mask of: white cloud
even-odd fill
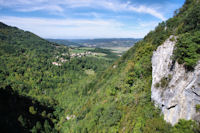
[[[37,11],[41,10],[50,11],[62,12],[65,10],[61,7],[56,5],[45,5],[43,6],[31,7],[16,9],[17,11],[28,12]]]
[[[143,5],[135,5],[129,2],[123,3],[116,0],[73,0],[0,0],[0,7],[2,6],[6,7],[10,7],[18,11],[36,11],[41,10],[50,11],[51,14],[52,12],[53,11],[58,12],[62,12],[67,9],[72,8],[88,7],[91,8],[105,9],[115,11],[121,11],[119,12],[125,11],[132,12],[143,13],[151,15],[162,20],[165,20],[165,17],[158,11],[153,7],[151,7]]]
[[[55,19],[33,18],[25,18],[17,17],[5,16],[0,17],[0,21],[13,26],[16,26],[22,29],[30,31],[42,37],[47,38],[104,38],[123,37],[142,38],[152,27],[146,26],[137,27],[124,28],[123,24],[115,20],[104,20],[98,19],[94,20],[80,19]]]
[[[136,7],[132,6],[128,6],[128,9],[136,12],[142,13],[146,13],[158,18],[164,21],[165,20],[167,19],[162,15],[162,14],[155,10],[151,8],[143,6]]]
[[[47,0],[0,0],[0,7],[12,8],[10,9],[21,12],[25,12],[40,11],[46,11],[52,14],[52,13],[57,14],[55,13],[60,13],[62,16],[62,14],[64,10],[61,5],[60,5],[55,2]]]
[[[149,14],[153,16],[162,20],[163,20],[167,19],[158,11],[156,11],[154,7],[148,7],[144,5],[134,5],[129,2],[123,3],[122,3],[115,1],[102,0],[100,1],[89,0],[83,1],[84,0],[81,0],[77,1],[69,1],[64,4],[66,4],[70,7],[72,8],[83,7],[93,7],[100,8],[104,7],[102,8],[107,9],[114,11],[130,11],[140,13],[144,13]]]

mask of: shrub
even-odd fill
[[[112,107],[107,108],[103,113],[99,120],[99,122],[103,125],[107,127],[110,127],[115,125],[120,121],[121,117],[121,113],[116,107],[110,106]]]
[[[23,117],[22,116],[21,114],[18,118],[18,120],[21,124],[24,128],[26,124],[26,123]]]
[[[34,115],[38,112],[33,108],[35,107],[31,106],[29,108],[29,112],[33,115]]]
[[[195,133],[199,132],[198,126],[197,123],[191,120],[187,121],[188,120],[182,120],[184,119],[180,120],[179,121],[172,129],[171,132],[174,133]]]
[[[173,36],[171,39],[170,37],[170,41],[174,42],[175,40],[175,38]]]
[[[170,74],[166,77],[161,78],[160,83],[156,83],[155,86],[157,88],[161,87],[162,88],[166,88],[171,80],[172,79],[172,75]]]
[[[197,62],[200,58],[200,31],[198,31],[194,33],[186,33],[180,36],[177,43],[176,44],[176,48],[174,52],[174,56],[176,60],[177,60],[179,64],[184,64],[184,66],[186,69],[186,70],[190,71],[194,70],[194,66],[195,67]]]
[[[196,107],[196,112],[200,112],[200,104],[196,104],[195,109]]]
[[[163,77],[160,82],[161,87],[163,88],[167,87],[169,82],[167,77]]]
[[[158,81],[155,85],[156,88],[159,88],[160,87],[160,83]]]
[[[40,122],[38,120],[36,123],[36,128],[37,130],[41,130],[42,128],[42,126]]]

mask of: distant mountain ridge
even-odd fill
[[[84,46],[78,43],[73,42],[66,39],[45,39],[51,42],[57,43],[58,44],[62,44],[68,46],[78,46],[79,47]]]
[[[139,39],[131,38],[102,38],[98,39],[70,39],[69,41],[81,44],[85,46],[98,47],[130,47],[132,46],[141,39],[137,38]]]
[[[80,46],[91,47],[130,47],[132,46],[137,42],[141,40],[140,38],[102,38],[98,39],[47,39],[48,41],[53,42],[60,44],[63,44],[69,46],[75,46],[82,47]]]

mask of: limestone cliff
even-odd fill
[[[154,100],[155,105],[161,108],[165,120],[173,125],[177,123],[179,119],[188,119],[186,120],[192,119],[199,120],[200,116],[200,115],[197,110],[197,113],[196,110],[196,105],[200,103],[200,60],[197,64],[194,71],[192,72],[187,72],[184,67],[184,66],[172,61],[173,52],[176,41],[176,37],[171,35],[169,39],[168,39],[160,46],[157,49],[153,54],[152,61],[152,78],[151,97],[153,102]]]

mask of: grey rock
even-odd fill
[[[177,123],[180,119],[187,119],[185,120],[193,119],[193,120],[197,119],[199,120],[200,115],[196,110],[195,108],[196,104],[200,104],[200,60],[197,64],[194,71],[192,72],[186,72],[186,71],[183,65],[181,65],[176,62],[173,63],[171,58],[173,54],[174,47],[176,42],[176,37],[174,36],[170,36],[170,38],[165,41],[162,45],[158,47],[156,51],[154,51],[152,58],[152,75],[151,98],[153,102],[154,102],[157,107],[161,108],[165,120],[173,125]],[[164,88],[156,86],[157,83],[160,83],[162,78],[164,77],[168,77],[170,74],[171,78],[168,82],[170,82]],[[175,41],[172,41],[169,39],[173,37],[175,37]],[[173,70],[172,68],[173,65]]]

